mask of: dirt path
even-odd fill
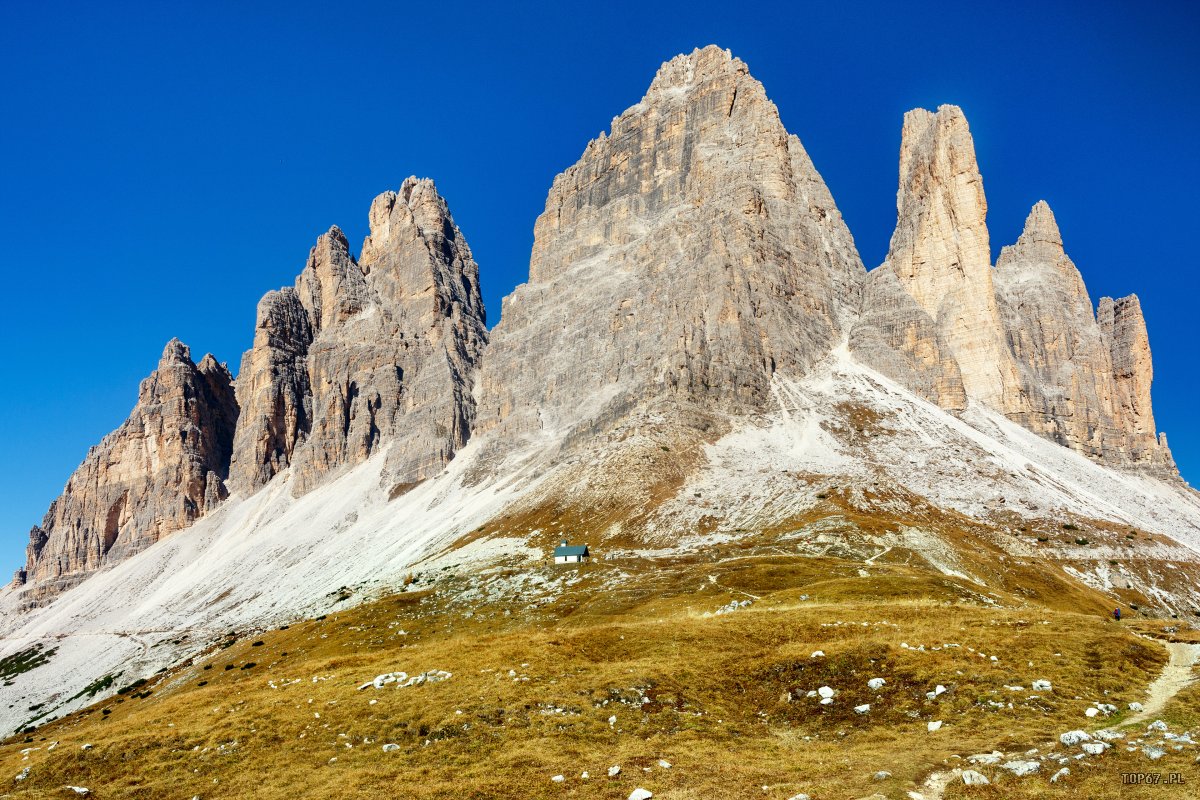
[[[1148,696],[1143,702],[1144,710],[1122,721],[1121,725],[1141,722],[1159,714],[1169,700],[1197,679],[1193,669],[1196,664],[1200,662],[1200,644],[1173,643],[1164,643],[1169,652],[1169,661],[1159,676],[1147,689]]]
[[[1147,697],[1143,702],[1143,710],[1121,721],[1121,726],[1143,722],[1159,714],[1172,697],[1199,679],[1193,668],[1200,663],[1200,644],[1170,643],[1153,640],[1165,645],[1169,654],[1169,661],[1160,674],[1147,688]],[[961,776],[961,768],[931,773],[922,784],[920,796],[925,800],[941,800],[948,785]]]

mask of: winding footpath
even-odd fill
[[[1168,648],[1169,661],[1160,674],[1147,688],[1147,697],[1142,703],[1144,709],[1118,723],[1122,727],[1143,722],[1158,715],[1170,700],[1181,691],[1198,680],[1194,667],[1200,663],[1200,644],[1155,641]],[[921,794],[910,792],[908,796],[924,800],[940,800],[951,782],[962,777],[963,769],[957,768],[931,773],[923,783]],[[1008,754],[1004,758],[1021,759],[1020,754]]]

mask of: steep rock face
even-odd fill
[[[612,121],[611,132],[589,143],[580,161],[556,178],[535,228],[529,281],[507,297],[481,373],[480,430],[502,430],[495,439],[545,435],[584,435],[605,429],[646,404],[695,405],[713,412],[742,412],[770,407],[772,374],[800,375],[832,348],[853,319],[864,273],[851,236],[828,191],[798,139],[786,132],[764,90],[740,60],[709,46],[662,65],[643,100]]]
[[[306,360],[309,346],[312,341],[312,328],[308,314],[294,289],[287,287],[266,294],[259,303],[253,345],[242,358],[237,387],[238,401],[242,411],[236,433],[229,482],[234,491],[249,491],[264,484],[289,465],[292,454],[311,428],[312,409]]]
[[[1049,206],[1041,201],[1032,208],[1018,242],[1003,249],[997,262],[995,283],[1009,346],[1020,368],[1027,406],[1019,412],[1010,412],[1009,417],[1033,431],[1112,466],[1140,468],[1174,476],[1174,465],[1164,440],[1156,437],[1149,395],[1152,370],[1148,336],[1136,295],[1118,301],[1102,298],[1097,317],[1080,273],[1066,254],[1058,225]]]
[[[898,220],[884,267],[894,272],[905,290],[932,319],[957,362],[966,394],[1004,413],[1021,411],[1024,404],[1017,368],[1006,346],[994,289],[986,217],[987,206],[970,132],[960,108],[944,105],[935,113],[920,108],[905,114],[900,157],[900,180],[897,200]],[[947,397],[958,402],[952,392]]]
[[[1048,205],[1041,201],[1032,208],[1018,242],[1003,249],[997,262],[995,281],[1009,346],[1020,368],[1028,402],[1026,409],[1009,416],[1024,426],[1059,443],[1098,458],[1120,458],[1121,434],[1113,413],[1113,389],[1111,356],[1103,341],[1082,276],[1065,253],[1057,223]]]
[[[904,289],[895,273],[888,269],[876,269],[869,274],[864,288],[861,315],[851,333],[850,348],[858,359],[933,403],[945,409],[959,411],[965,409],[967,401],[961,373],[948,344],[934,321]]]
[[[1114,410],[1125,439],[1125,453],[1128,461],[1153,473],[1174,477],[1178,474],[1164,433],[1156,437],[1150,390],[1153,372],[1147,331],[1138,296],[1131,295],[1122,299],[1101,298],[1098,310],[1098,322],[1103,340],[1110,353],[1114,386]]]
[[[33,584],[30,596],[45,597],[67,589],[100,567],[127,558],[166,535],[187,526],[226,497],[225,485],[238,413],[231,374],[209,354],[196,365],[187,346],[174,339],[166,347],[156,370],[140,384],[138,401],[126,422],[95,446],[69,480],[62,495],[52,503],[41,525],[31,529],[25,569],[18,572],[18,581]]]
[[[358,261],[351,256],[345,236],[335,227],[319,238],[293,288],[270,293],[260,302],[254,347],[244,355],[239,391],[245,410],[238,430],[232,469],[234,490],[251,492],[290,466],[296,493],[307,492],[340,467],[359,463],[390,443],[386,478],[397,484],[417,482],[439,471],[467,441],[474,416],[474,375],[487,335],[476,265],[461,233],[431,181],[408,178],[398,191],[377,196],[370,209],[370,232]]]

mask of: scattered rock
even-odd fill
[[[817,650],[812,653],[810,657],[813,658],[824,657],[825,653],[821,650]]]
[[[393,743],[385,743],[381,748],[383,752],[391,752],[396,751],[400,749],[400,745]]]
[[[1052,691],[1052,683],[1047,680],[1035,680],[1032,684],[1032,690],[1041,692]]]
[[[1021,777],[1037,773],[1040,769],[1040,763],[1036,761],[1024,760],[1015,760],[1003,763],[1001,767],[1011,772],[1016,776]]]
[[[26,766],[20,773],[13,777],[15,782],[19,782],[27,779],[30,773],[30,767]]]
[[[561,774],[552,777],[551,780],[556,783],[561,783],[565,781],[565,776]]]
[[[873,691],[877,691],[885,685],[886,681],[881,678],[874,678],[868,681],[868,688]]]
[[[1167,752],[1159,746],[1147,744],[1142,748],[1142,752],[1151,760],[1156,760],[1164,756]]]
[[[89,788],[78,786],[73,786],[69,785],[64,787],[64,788],[69,790],[80,796],[89,796],[91,792]]]
[[[1093,736],[1082,730],[1074,730],[1060,735],[1059,739],[1062,744],[1067,747],[1072,747],[1084,742],[1090,741]]]
[[[1056,772],[1050,779],[1050,783],[1058,783],[1060,779],[1070,775],[1070,768],[1063,767]]]
[[[993,751],[992,753],[984,754],[977,754],[967,757],[968,763],[991,765],[998,764],[1003,757],[1003,753],[999,751]]]
[[[1156,720],[1150,724],[1147,728],[1148,731],[1166,732],[1168,728],[1167,724],[1161,720]]]
[[[881,770],[874,773],[873,779],[876,781],[883,781],[888,779],[892,777],[892,775],[889,771]]]
[[[639,787],[634,789],[629,796],[628,800],[648,800],[654,796],[649,790]]]
[[[933,732],[938,731],[942,726],[944,722],[940,721],[932,721],[927,724],[927,732]]]
[[[870,704],[864,704],[854,707],[855,714],[864,715],[870,712]]]
[[[1110,747],[1107,743],[1096,741],[1084,743],[1081,748],[1087,753],[1091,755],[1102,755],[1106,749]]]
[[[1145,709],[1142,703],[1136,702],[1132,702],[1128,704],[1128,709],[1136,713],[1140,713]]]
[[[974,770],[964,770],[961,775],[963,783],[967,785],[989,785],[990,782],[986,776],[979,772]]]
[[[613,765],[608,768],[607,773],[609,777],[614,777],[620,774],[622,768],[618,765]]]
[[[672,764],[664,759],[659,759],[657,763],[660,768],[666,769],[670,769],[672,766]]]
[[[835,693],[835,690],[828,686],[821,686],[817,691],[820,696],[825,699],[829,699],[833,697]]]

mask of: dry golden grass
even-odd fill
[[[624,561],[533,571],[550,580],[576,574],[580,581],[554,595],[539,596],[521,569],[444,578],[431,590],[402,592],[359,607],[249,638],[158,677],[157,681],[0,745],[0,776],[30,767],[29,778],[12,786],[11,797],[66,797],[66,784],[90,787],[97,798],[489,798],[626,797],[638,785],[660,798],[789,797],[803,790],[816,798],[903,797],[930,773],[970,753],[1047,747],[1059,732],[1086,725],[1083,710],[1097,699],[1120,706],[1138,698],[1166,660],[1161,648],[1097,614],[1049,608],[1003,593],[999,609],[977,601],[980,586],[903,564],[873,565],[863,578],[856,562],[788,556],[751,556],[724,560]],[[1148,769],[1144,757],[1114,753],[1073,768],[1074,788],[1050,787],[1046,775],[1004,779],[983,792],[951,787],[948,797],[1132,796],[1117,778],[1120,769]],[[357,689],[379,673],[402,670],[412,675],[437,668],[454,673],[449,681],[407,688]],[[1200,781],[1191,751],[1154,762],[1155,771],[1179,771],[1195,787]],[[1195,694],[1187,695],[1164,716],[1179,725],[1200,725]],[[829,707],[804,695],[825,684],[839,691]],[[708,615],[731,600],[754,598],[753,605],[725,615]],[[1051,679],[1055,691],[1028,701],[1034,679]],[[1081,609],[1092,609],[1087,589],[1072,585]],[[924,694],[940,682],[948,690],[931,702]],[[888,681],[878,693],[865,685],[874,676]],[[942,731],[926,732],[930,720],[943,720]],[[878,769],[893,773],[885,782],[871,779]],[[852,712],[862,702],[872,705],[867,716]]]

